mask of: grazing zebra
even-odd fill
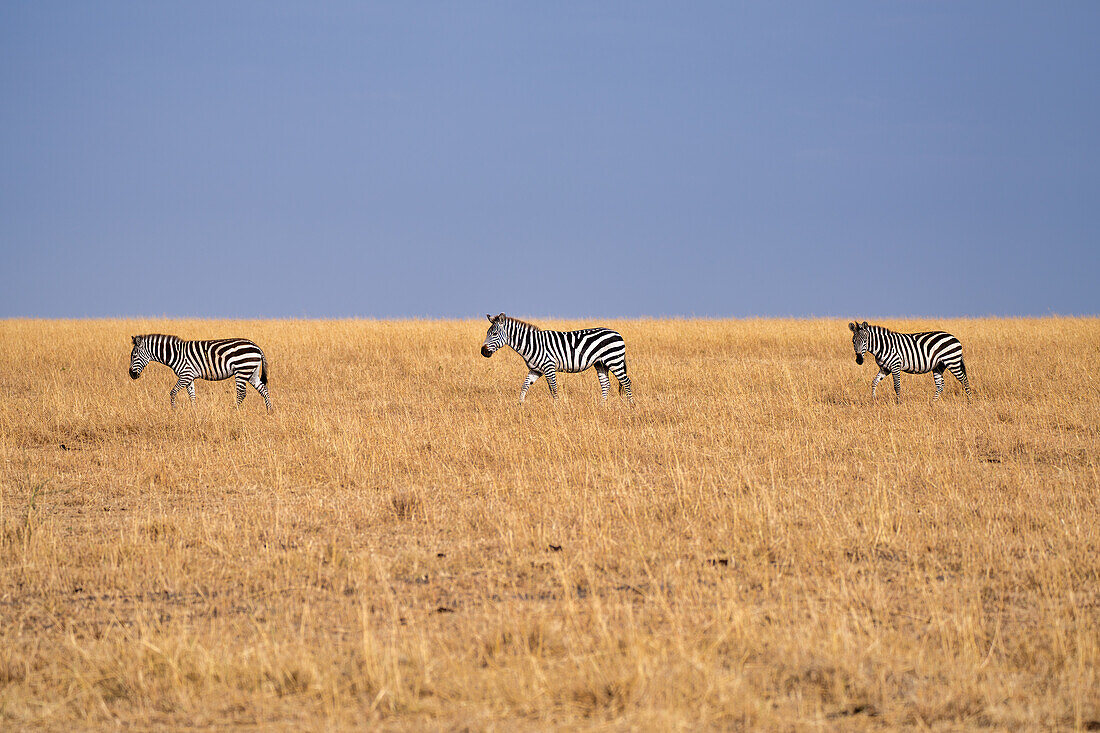
[[[235,377],[237,404],[241,404],[245,397],[247,384],[252,384],[261,395],[269,412],[271,408],[267,387],[267,362],[260,348],[250,340],[234,338],[217,340],[185,341],[174,335],[150,334],[132,337],[133,346],[129,374],[135,381],[149,362],[153,361],[168,365],[175,373],[179,380],[170,392],[171,403],[174,408],[177,391],[186,388],[191,401],[195,401],[194,379],[215,381]]]
[[[541,376],[545,376],[552,396],[557,399],[556,373],[561,372],[582,372],[594,366],[601,386],[602,398],[606,400],[610,388],[609,371],[614,374],[619,384],[620,395],[625,394],[632,404],[631,382],[626,372],[625,343],[619,332],[605,328],[593,328],[565,332],[544,330],[534,325],[502,314],[495,317],[485,315],[491,324],[480,352],[487,358],[504,346],[509,346],[523,358],[530,370],[520,391],[520,402],[524,401],[528,389]]]
[[[944,389],[943,371],[949,370],[962,383],[969,401],[971,394],[960,342],[953,335],[940,331],[913,333],[898,333],[882,327],[864,323],[848,323],[853,335],[853,343],[857,364],[863,364],[863,353],[870,352],[874,357],[880,370],[872,382],[872,397],[874,398],[879,382],[888,374],[892,375],[897,400],[900,404],[900,372],[919,374],[932,372],[936,387],[935,400],[940,397]]]

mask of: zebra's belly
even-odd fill
[[[552,368],[556,373],[579,373],[591,368],[594,362],[587,365],[582,366],[578,364],[564,364],[553,362],[549,362],[545,364],[536,364],[528,363],[527,365],[530,370],[544,374]]]
[[[573,364],[569,365],[560,365],[556,367],[556,371],[564,373],[579,373],[585,371],[593,366],[594,362],[586,365]]]
[[[922,374],[931,371],[931,367],[930,366],[926,368],[909,364],[901,364],[899,371],[909,374]],[[876,358],[876,362],[880,369],[887,372],[891,371],[891,367],[889,365],[889,361],[884,362]]]

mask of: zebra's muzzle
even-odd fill
[[[483,345],[481,348],[481,355],[487,358],[491,357],[493,352],[489,350],[489,348]]]
[[[856,360],[857,365],[862,365],[864,361],[864,358],[862,354],[856,354],[855,360]]]
[[[135,380],[139,378],[141,372],[133,370],[129,370],[129,376],[133,379]]]

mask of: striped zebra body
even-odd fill
[[[863,353],[872,353],[880,370],[872,382],[872,397],[875,397],[878,384],[888,374],[892,375],[897,401],[900,402],[900,376],[902,372],[917,374],[932,372],[936,388],[935,400],[940,397],[944,389],[943,372],[950,371],[963,386],[969,401],[971,394],[961,344],[955,336],[942,331],[911,333],[899,333],[879,326],[869,325],[866,321],[862,323],[848,323],[853,335],[853,343],[857,364],[863,364]]]
[[[271,407],[267,386],[267,360],[258,346],[250,340],[236,338],[213,340],[185,341],[175,336],[159,334],[132,336],[133,347],[129,372],[132,379],[137,379],[150,360],[171,367],[177,377],[177,383],[170,392],[171,403],[174,408],[176,395],[182,389],[186,389],[191,401],[195,400],[194,380],[199,379],[214,381],[235,378],[238,406],[244,400],[248,383],[252,385],[261,395],[269,412]]]
[[[619,391],[633,403],[631,382],[626,372],[625,343],[619,332],[605,328],[592,328],[567,332],[546,330],[502,313],[495,317],[486,316],[491,323],[481,350],[483,356],[488,357],[504,346],[509,346],[523,358],[529,370],[520,392],[520,402],[524,401],[528,389],[540,377],[544,375],[553,398],[557,398],[556,373],[561,372],[577,373],[595,367],[601,388],[602,398],[606,400],[610,387],[609,371],[619,383]]]

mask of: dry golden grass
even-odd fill
[[[1087,727],[1100,725],[1100,324],[1096,319],[888,322],[907,331],[943,327],[961,338],[976,398],[969,405],[954,378],[937,404],[930,375],[903,377],[903,404],[869,398],[874,365],[855,366],[846,321],[621,321],[638,407],[599,402],[595,373],[561,376],[562,401],[552,405],[543,380],[517,405],[525,367],[510,350],[483,360],[484,322],[0,321],[0,729],[246,725],[268,728],[704,728]],[[253,390],[237,411],[231,382],[197,383],[198,403],[169,411],[170,371],[153,364],[137,383],[126,376],[131,334],[155,330],[196,338],[240,335],[255,339],[269,356],[274,416]]]

